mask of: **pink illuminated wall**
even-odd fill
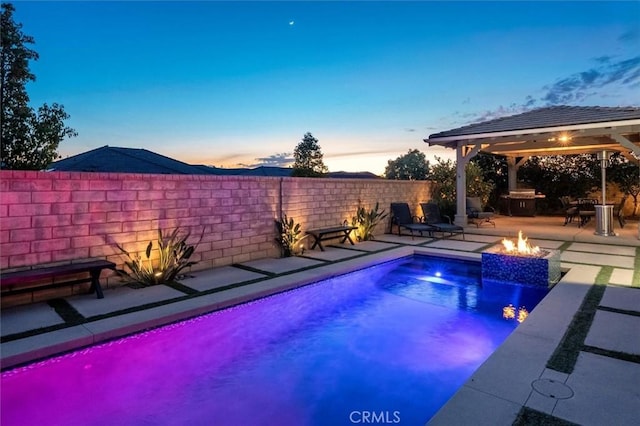
[[[377,200],[387,211],[391,202],[406,201],[416,210],[418,203],[430,199],[430,182],[353,179],[326,179],[229,176],[121,174],[13,171],[0,171],[0,269],[15,268],[95,257],[109,259],[121,266],[123,260],[112,245],[117,242],[129,250],[143,250],[150,240],[155,239],[158,228],[182,227],[199,236],[204,230],[204,237],[194,256],[199,262],[193,269],[204,269],[261,258],[278,256],[279,251],[274,242],[275,235],[274,218],[278,217],[280,208],[307,229],[334,225],[353,217],[359,198],[366,207],[372,207]],[[104,287],[120,285],[120,280],[103,272]],[[23,303],[35,300],[28,294],[15,302]],[[56,292],[78,291],[62,288]],[[51,295],[43,293],[43,298]]]

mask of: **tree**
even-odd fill
[[[497,155],[480,152],[470,160],[470,163],[476,165],[481,169],[484,181],[487,182],[493,183],[494,187],[492,192],[484,202],[492,206],[497,206],[501,195],[508,192],[508,166],[506,157]]]
[[[443,213],[451,217],[455,215],[457,207],[456,192],[456,186],[457,176],[456,163],[449,159],[445,160],[436,156],[436,163],[431,168],[429,179],[433,181],[432,198],[440,208]],[[485,205],[495,187],[493,182],[485,180],[482,170],[479,165],[469,162],[465,168],[466,180],[466,188],[467,196],[474,197],[479,197]]]
[[[466,175],[466,184],[467,196],[472,197],[478,197],[481,199],[483,206],[490,204],[489,201],[491,196],[494,191],[495,185],[493,181],[487,179],[479,165],[473,162],[469,162],[466,167],[465,171]]]
[[[425,154],[416,149],[409,150],[407,154],[400,156],[394,160],[389,160],[385,170],[385,177],[388,179],[403,180],[427,180],[429,173],[429,163],[426,159]]]
[[[29,68],[29,60],[38,60],[38,53],[25,46],[34,43],[33,37],[24,34],[21,29],[23,25],[13,22],[14,5],[2,2],[1,27],[0,78],[1,82],[0,99],[0,166],[7,169],[19,169],[40,170],[45,168],[54,160],[59,157],[57,150],[60,142],[66,137],[72,137],[78,135],[73,129],[64,125],[64,121],[69,118],[62,105],[55,103],[50,106],[45,103],[36,111],[28,105],[29,97],[26,91],[26,83],[36,80]]]
[[[323,162],[323,154],[316,138],[308,131],[303,137],[294,150],[294,157],[295,161],[293,167],[292,176],[301,177],[321,177],[329,171]]]
[[[543,209],[552,207],[552,203],[559,204],[559,197],[568,196],[575,198],[585,197],[589,192],[600,187],[600,166],[594,154],[576,154],[574,155],[532,157],[524,163],[518,172],[518,180],[546,196],[545,203]]]
[[[450,159],[445,160],[436,156],[436,163],[430,168],[429,179],[433,181],[432,193],[431,197],[438,205],[443,214],[451,217],[455,215],[456,209],[456,164]]]
[[[635,164],[630,161],[624,161],[625,159],[617,164],[612,164],[610,175],[612,181],[616,183],[620,189],[626,195],[631,195],[634,202],[633,216],[636,216],[639,202],[638,198],[640,195],[640,169],[639,164]]]

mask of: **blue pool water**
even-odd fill
[[[364,418],[398,424],[419,425],[426,423],[517,326],[515,319],[503,319],[503,308],[509,304],[531,310],[545,296],[545,290],[508,284],[484,286],[480,283],[480,263],[417,256],[363,270],[190,320],[2,373],[1,425],[334,425],[364,423]]]

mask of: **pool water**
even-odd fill
[[[530,310],[545,296],[545,290],[509,284],[480,285],[480,263],[418,256],[373,267],[280,294],[3,373],[1,379],[1,425],[331,425],[366,423],[364,419],[397,424],[425,424],[517,326],[516,320],[503,318],[503,307],[510,304]]]

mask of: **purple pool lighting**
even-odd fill
[[[417,256],[388,263],[158,329],[2,373],[0,422],[3,426],[44,425],[328,425],[362,423],[364,417],[404,424],[425,424],[519,324],[502,316],[505,305],[524,306],[530,311],[547,292],[537,288],[505,284],[483,287],[480,283],[480,263]]]

